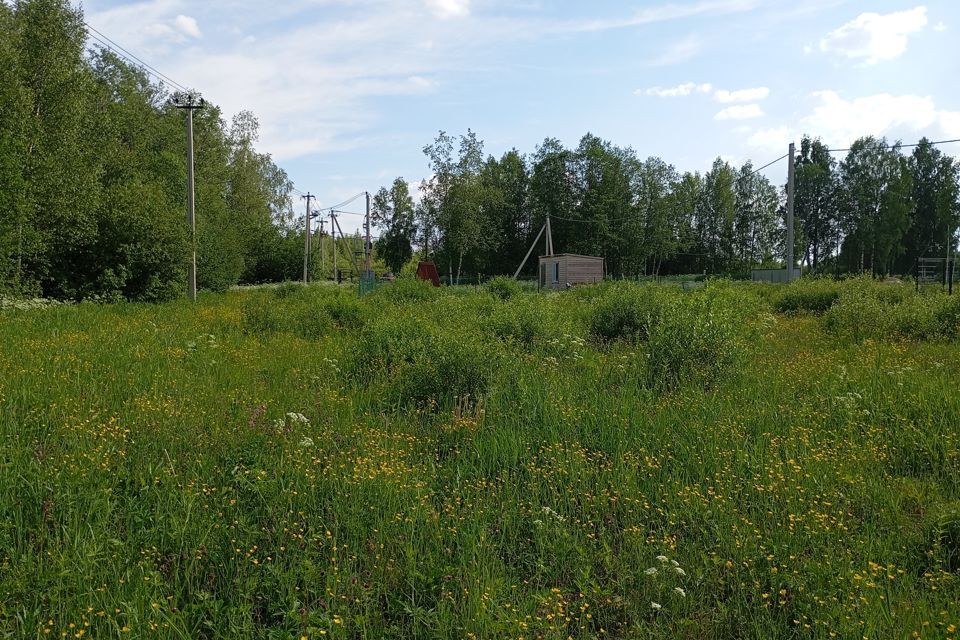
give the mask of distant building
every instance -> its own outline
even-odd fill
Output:
[[[756,282],[788,283],[788,274],[787,269],[752,269],[752,280]],[[801,269],[794,269],[793,280],[798,280],[801,276]]]
[[[541,289],[564,289],[574,285],[598,283],[603,281],[605,274],[605,262],[603,257],[579,255],[575,254],[557,254],[539,257],[539,284]]]

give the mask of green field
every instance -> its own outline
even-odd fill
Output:
[[[488,287],[436,290],[403,280],[359,300],[353,290],[294,286],[202,296],[199,304],[72,306],[0,312],[0,637],[147,638],[954,638],[960,618],[960,298],[855,279],[846,283],[806,282],[784,287],[712,282],[698,289],[617,284],[539,295],[501,280]]]

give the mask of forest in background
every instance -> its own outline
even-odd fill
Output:
[[[635,150],[586,134],[575,149],[568,149],[557,139],[548,138],[529,156],[512,149],[499,159],[484,155],[482,142],[472,130],[456,138],[443,132],[424,150],[433,176],[420,185],[420,200],[415,206],[408,183],[400,177],[373,198],[386,263],[399,265],[414,247],[426,245],[447,276],[514,273],[549,214],[556,251],[604,256],[612,278],[697,273],[747,278],[752,267],[784,267],[786,186],[770,182],[749,160],[739,168],[718,157],[707,172],[682,172],[658,157],[641,158]],[[949,238],[955,238],[960,210],[957,162],[925,138],[910,151],[883,138],[865,137],[856,140],[841,158],[818,139],[804,136],[793,159],[796,171],[796,259],[809,271],[835,275],[857,273],[910,275],[918,257],[945,257]],[[535,260],[524,270],[531,275],[537,267]]]
[[[87,50],[87,33],[81,13],[64,0],[22,0],[11,5],[0,2],[0,268],[0,292],[65,299],[162,301],[183,294],[189,246],[185,217],[186,177],[184,115],[171,104],[169,93],[140,68],[132,66],[109,50]],[[195,112],[198,283],[201,288],[220,291],[234,284],[293,279],[302,267],[303,232],[293,229],[290,207],[291,181],[269,156],[255,150],[259,125],[253,113],[241,112],[228,125],[217,105]]]
[[[82,14],[65,0],[0,1],[0,283],[0,294],[69,299],[160,301],[182,295],[190,246],[184,216],[186,181],[183,114],[172,105],[167,88],[108,49],[89,49]],[[375,193],[373,207],[377,259],[397,273],[414,258],[434,258],[449,279],[514,273],[549,214],[556,251],[605,256],[611,277],[696,273],[740,277],[754,267],[783,267],[785,187],[759,174],[751,161],[738,168],[719,157],[707,172],[683,172],[662,160],[587,134],[574,149],[548,137],[529,155],[512,149],[498,159],[487,154],[476,132],[455,136],[442,132],[424,149],[430,176],[415,189],[402,177]],[[831,273],[911,274],[917,257],[944,257],[960,216],[957,161],[926,140],[909,151],[878,137],[859,138],[842,157],[815,138],[804,136],[796,156],[796,256],[809,271]],[[228,123],[216,105],[195,113],[198,285],[204,289],[297,279],[303,274],[303,217],[293,213],[293,185],[285,172],[256,147],[259,122],[251,112],[241,112]],[[313,260],[315,278],[325,277],[322,258]],[[342,251],[339,267],[348,268],[351,260]]]

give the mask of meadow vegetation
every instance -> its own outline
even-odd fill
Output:
[[[710,281],[698,289],[617,283],[539,294],[502,278],[483,287],[436,289],[403,279],[359,300],[351,289],[300,285],[203,295],[199,303],[0,306],[0,637],[177,638],[956,638],[960,619],[960,298],[862,279],[803,281],[787,287]]]

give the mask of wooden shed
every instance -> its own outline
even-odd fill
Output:
[[[604,258],[602,257],[573,254],[557,254],[539,257],[539,284],[541,289],[564,289],[575,285],[601,282],[604,278],[605,272]]]

